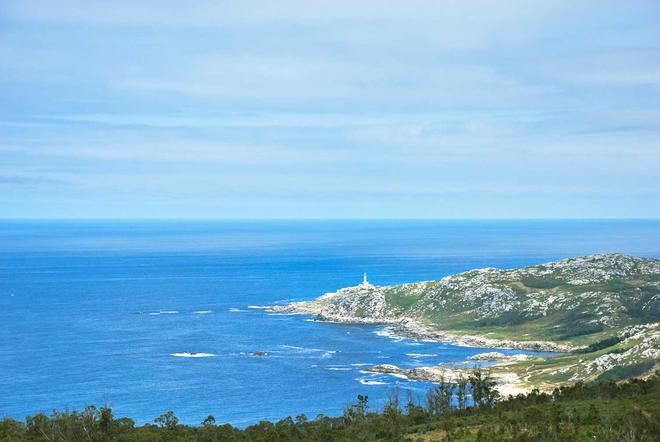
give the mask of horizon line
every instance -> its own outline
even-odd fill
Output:
[[[660,221],[660,217],[344,217],[340,218],[328,217],[185,217],[181,218],[167,217],[82,217],[78,218],[68,217],[0,217],[0,222],[19,222],[23,221],[30,222],[82,222],[86,221],[91,222],[233,222],[244,221],[248,222],[289,221]]]

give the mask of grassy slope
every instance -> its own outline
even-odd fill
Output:
[[[651,325],[646,333],[623,343],[619,337],[633,326],[641,324],[651,324],[660,319],[660,274],[636,271],[636,258],[614,255],[620,261],[632,260],[631,269],[625,276],[575,285],[568,277],[566,270],[550,271],[541,276],[514,271],[493,271],[486,274],[474,270],[457,276],[458,284],[448,284],[442,280],[386,288],[385,298],[390,310],[398,315],[416,317],[431,327],[456,333],[480,335],[488,338],[520,340],[544,340],[579,346],[594,346],[583,353],[531,359],[494,369],[515,372],[530,385],[550,388],[555,385],[582,379],[620,379],[640,375],[659,366],[658,360],[646,354],[629,350],[645,340],[651,340],[653,348],[658,348],[659,325]],[[466,300],[465,292],[479,289],[470,283],[481,278],[483,285],[490,286],[493,298],[498,296],[498,290],[509,294],[505,301],[514,307],[490,314],[487,309],[480,308],[479,303],[488,302],[489,293],[476,301]],[[604,355],[622,355],[626,355],[599,372],[589,366]],[[530,306],[530,298],[552,305],[548,300],[563,299],[563,304],[536,312]],[[542,265],[529,268],[544,271],[546,266]]]
[[[449,299],[448,306],[438,311],[430,311],[422,316],[426,323],[440,329],[468,333],[475,333],[494,338],[529,340],[548,340],[578,345],[589,345],[621,331],[624,327],[658,320],[658,311],[641,309],[655,296],[660,296],[660,289],[653,284],[659,279],[660,275],[630,280],[617,279],[606,283],[577,286],[539,281],[532,283],[528,281],[503,282],[502,285],[510,287],[514,290],[517,302],[524,303],[529,295],[542,293],[545,298],[564,295],[573,297],[574,304],[565,310],[551,312],[544,316],[535,316],[515,310],[505,312],[493,317],[485,318],[473,309],[466,308],[459,298],[460,294],[443,293]],[[412,308],[424,302],[424,298],[438,286],[437,282],[424,283],[424,289],[413,292],[407,290],[406,286],[396,286],[388,289],[385,294],[390,309],[402,316],[409,314]],[[609,326],[591,322],[598,317],[599,297],[614,299],[619,304],[625,304],[624,309],[619,305],[615,307],[624,311],[616,312],[616,324]],[[585,292],[597,293],[586,298],[582,298]]]
[[[652,393],[632,398],[577,400],[563,402],[564,421],[559,424],[565,440],[576,440],[593,441],[598,433],[603,431],[605,425],[619,426],[620,422],[630,418],[631,413],[636,414],[639,419],[657,422],[660,408],[660,393]],[[474,442],[479,440],[479,433],[481,429],[483,440],[496,440],[491,438],[496,434],[502,438],[497,440],[513,440],[515,433],[523,440],[526,434],[529,440],[537,440],[533,430],[546,424],[549,429],[556,425],[552,416],[557,413],[557,406],[551,403],[529,406],[515,412],[505,411],[499,414],[491,413],[483,413],[469,416],[454,418],[453,425],[461,429],[457,431],[450,431],[454,442]],[[414,433],[409,434],[408,439],[415,441],[442,441],[447,440],[448,431],[442,428],[442,424],[419,426]],[[586,420],[588,416],[598,416],[598,420],[591,423],[581,422],[579,429],[573,429],[570,424],[570,420]],[[531,425],[524,423],[515,431],[511,423],[519,421],[521,415],[535,422]],[[555,441],[555,434],[547,438]]]
[[[580,380],[599,381],[620,380],[640,376],[650,371],[657,370],[660,366],[658,359],[650,357],[643,349],[657,347],[657,339],[651,336],[660,330],[660,326],[654,325],[649,327],[637,336],[608,345],[609,338],[596,343],[592,348],[588,348],[580,352],[558,355],[550,357],[537,357],[505,366],[495,367],[495,371],[508,371],[516,373],[521,379],[526,380],[529,385],[548,389],[557,384],[564,384]],[[598,361],[612,359],[604,369],[596,369],[594,365]],[[602,348],[598,348],[600,342],[604,343]],[[614,341],[622,338],[617,337]]]

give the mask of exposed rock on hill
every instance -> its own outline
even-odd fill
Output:
[[[490,268],[469,271],[437,280],[391,286],[359,286],[345,288],[310,301],[274,307],[277,311],[312,315],[321,321],[391,324],[397,334],[413,338],[453,341],[463,345],[541,350],[578,353],[553,357],[505,362],[508,371],[525,368],[523,381],[536,379],[553,384],[580,379],[623,378],[656,368],[660,357],[660,260],[610,253],[568,259],[517,269],[505,270]],[[410,374],[416,377],[430,371],[423,368]]]

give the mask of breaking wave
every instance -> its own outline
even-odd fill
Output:
[[[169,355],[176,357],[191,358],[195,358],[212,357],[217,356],[216,354],[208,353],[183,352],[179,352],[181,353],[173,353]]]
[[[357,379],[357,381],[364,385],[387,385],[388,383],[386,382],[368,379],[360,378]]]

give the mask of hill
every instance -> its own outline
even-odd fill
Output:
[[[569,353],[551,357],[502,362],[495,370],[518,375],[517,384],[550,388],[554,384],[578,380],[591,380],[599,378],[625,378],[651,371],[657,364],[660,352],[660,260],[612,253],[573,258],[517,269],[503,269],[488,268],[469,271],[437,280],[391,286],[359,286],[345,288],[310,301],[275,307],[279,311],[313,315],[321,321],[392,324],[395,332],[405,336],[462,343],[467,345],[554,351]]]

